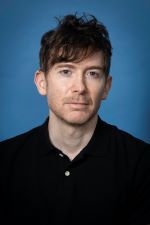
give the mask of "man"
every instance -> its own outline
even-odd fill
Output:
[[[122,131],[116,127],[108,124],[101,120],[97,113],[102,101],[106,98],[111,87],[112,78],[109,74],[112,50],[108,33],[105,26],[99,22],[94,16],[86,17],[85,16],[79,17],[75,15],[67,15],[60,21],[55,29],[49,31],[42,37],[40,53],[40,68],[35,75],[35,83],[40,94],[46,95],[50,112],[49,116],[43,125],[16,137],[2,142],[0,146],[1,152],[1,216],[4,220],[3,224],[37,224],[46,225],[50,224],[55,225],[57,224],[74,225],[80,224],[85,225],[113,225],[139,225],[143,225],[150,224],[150,150],[149,145]]]

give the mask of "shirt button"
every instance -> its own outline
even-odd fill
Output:
[[[69,176],[70,174],[70,172],[69,171],[65,171],[65,176]]]
[[[63,154],[61,153],[58,155],[61,157],[63,157]]]

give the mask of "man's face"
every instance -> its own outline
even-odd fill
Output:
[[[43,95],[47,95],[48,105],[50,109],[52,114],[57,118],[62,120],[70,124],[79,125],[84,124],[97,114],[101,101],[105,99],[107,95],[111,85],[111,76],[106,77],[103,70],[104,66],[104,60],[102,52],[98,52],[78,63],[72,62],[67,62],[57,63],[51,68],[46,76],[41,72],[35,76],[35,82],[38,88],[39,92]]]

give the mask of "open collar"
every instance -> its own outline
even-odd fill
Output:
[[[108,151],[108,147],[110,140],[110,135],[112,131],[112,126],[103,121],[102,121],[100,117],[98,117],[98,119],[96,127],[94,132],[89,142],[85,148],[81,151],[81,154],[100,157],[104,156],[107,152]],[[41,155],[50,154],[54,153],[56,150],[55,148],[50,141],[49,137],[48,126],[49,116],[45,121],[43,125],[40,126],[39,131],[39,140],[38,140],[40,147],[41,145],[40,152]]]

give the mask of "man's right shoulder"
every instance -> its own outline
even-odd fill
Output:
[[[0,142],[0,154],[6,154],[4,153],[8,154],[8,151],[11,155],[11,151],[13,153],[17,151],[17,149],[21,149],[19,148],[25,144],[28,140],[32,140],[33,137],[37,134],[38,134],[39,131],[41,126],[37,127],[36,127],[26,132],[11,138],[5,140]]]

